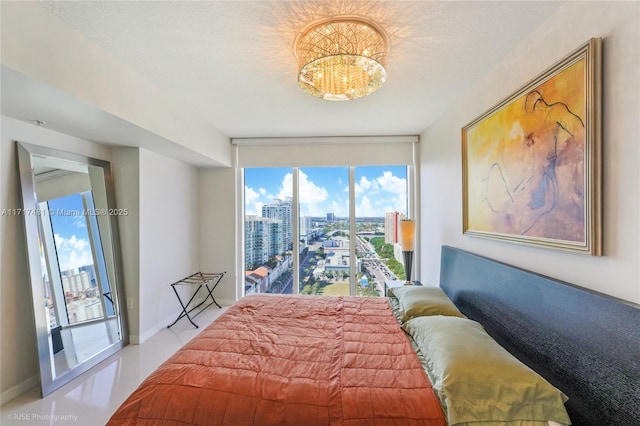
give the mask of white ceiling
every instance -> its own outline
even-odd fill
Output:
[[[335,1],[168,1],[158,2],[136,1],[41,1],[41,5],[189,109],[229,137],[267,137],[419,134],[495,64],[557,9],[561,2],[471,1]],[[389,35],[391,44],[387,65],[387,82],[378,92],[360,99],[343,102],[324,101],[307,94],[297,86],[296,65],[293,42],[300,29],[320,18],[346,14],[366,17],[380,25]]]

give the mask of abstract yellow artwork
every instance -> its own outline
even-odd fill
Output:
[[[463,227],[465,234],[558,248],[600,255],[600,183],[599,62],[599,39],[593,39],[488,112],[463,128]]]

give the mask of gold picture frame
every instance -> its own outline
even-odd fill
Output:
[[[462,128],[463,211],[463,234],[468,235],[564,250],[598,256],[602,254],[601,233],[601,38],[593,38],[529,82],[491,109]]]

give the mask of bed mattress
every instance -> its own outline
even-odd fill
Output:
[[[193,424],[201,425],[445,425],[445,418],[438,399],[406,335],[400,327],[385,298],[252,295],[239,301],[156,370],[123,404],[111,418],[109,425]]]

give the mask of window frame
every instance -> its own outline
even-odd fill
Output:
[[[234,150],[233,166],[235,170],[236,186],[236,231],[236,273],[239,278],[236,284],[236,300],[244,297],[244,279],[245,273],[244,256],[245,182],[243,169],[257,167],[290,167],[292,171],[292,204],[293,240],[299,242],[299,169],[305,167],[317,167],[348,166],[349,176],[349,229],[350,241],[356,241],[355,169],[360,166],[403,165],[407,167],[407,217],[420,218],[419,185],[419,136],[379,136],[372,137],[265,138],[239,138],[231,140]],[[356,294],[356,244],[350,244],[350,277],[349,282],[350,294]],[[293,278],[292,294],[300,294],[299,269],[300,256],[298,250],[292,250]],[[339,151],[343,155],[334,155],[326,159],[308,155],[309,149],[321,147]],[[420,258],[420,223],[418,219],[416,230],[417,235],[414,257]],[[420,277],[420,262],[415,262],[415,276]],[[281,155],[283,149],[287,150],[287,156]]]

